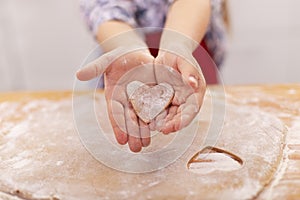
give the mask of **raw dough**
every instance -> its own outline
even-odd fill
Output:
[[[203,148],[203,140],[209,127],[211,109],[208,96],[200,113],[199,131],[192,145],[181,158],[171,165],[159,171],[143,174],[130,174],[117,171],[109,168],[96,161],[85,149],[81,143],[74,127],[72,112],[72,100],[69,94],[65,98],[51,99],[49,94],[41,94],[41,98],[31,97],[21,100],[24,96],[20,95],[19,101],[3,101],[0,106],[0,191],[26,199],[113,199],[244,199],[254,198],[272,178],[281,158],[283,141],[285,136],[285,129],[279,120],[253,107],[246,105],[237,106],[231,103],[226,104],[226,115],[223,129],[216,146],[240,157],[243,161],[243,165],[237,169],[222,171],[216,170],[206,174],[196,173],[188,170],[187,164],[192,157]],[[104,96],[101,92],[97,96],[99,104],[106,111]],[[102,119],[109,127],[108,118]],[[169,137],[159,134],[154,137]],[[123,159],[119,164],[126,163]],[[93,98],[92,94],[86,98]],[[109,150],[104,150],[109,154]]]

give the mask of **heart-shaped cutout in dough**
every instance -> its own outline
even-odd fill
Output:
[[[174,90],[169,84],[165,83],[161,83],[152,87],[149,86],[141,82],[137,81],[133,81],[127,85],[127,93],[129,100],[131,103],[135,112],[139,117],[142,120],[146,123],[149,123],[153,119],[167,107],[171,102],[174,95]]]

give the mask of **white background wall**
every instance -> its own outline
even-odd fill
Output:
[[[80,16],[77,0],[0,0],[0,91],[17,90],[42,90],[71,89],[75,72],[84,58],[95,45]],[[262,83],[277,83],[300,82],[300,0],[229,0],[232,28],[227,59],[222,70],[223,79],[226,84]]]
[[[68,89],[72,87],[75,72],[84,58],[95,45],[94,41],[87,31],[79,12],[78,0],[0,0],[0,90],[10,90],[21,89],[36,90],[59,89]]]
[[[261,83],[275,83],[300,82],[300,0],[229,0],[232,24],[232,34],[227,60],[223,69],[223,74],[224,82],[228,84]]]

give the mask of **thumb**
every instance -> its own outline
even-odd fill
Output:
[[[177,62],[178,64],[178,69],[181,74],[182,78],[182,79],[184,82],[195,90],[199,87],[201,76],[200,70],[201,71],[198,66],[194,66],[186,60],[181,59]]]
[[[116,56],[110,52],[109,52],[105,54],[104,54],[95,60],[87,64],[76,72],[76,76],[79,80],[83,81],[87,81],[99,76],[104,73]]]

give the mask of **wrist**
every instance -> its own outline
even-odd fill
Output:
[[[164,29],[164,31],[163,31],[160,43],[160,50],[164,51],[168,51],[180,54],[192,54],[194,50],[198,47],[199,43],[191,38],[179,32],[169,29]]]
[[[98,37],[97,37],[99,44],[104,51],[106,52],[122,47],[129,49],[128,48],[134,49],[132,48],[147,48],[147,44],[145,43],[143,34],[142,34],[134,29],[128,27],[121,29],[120,30],[120,25],[121,27],[123,26],[121,25],[126,26],[122,24],[117,23],[119,24],[112,26],[106,26],[108,31],[100,31],[103,30],[99,28]]]

